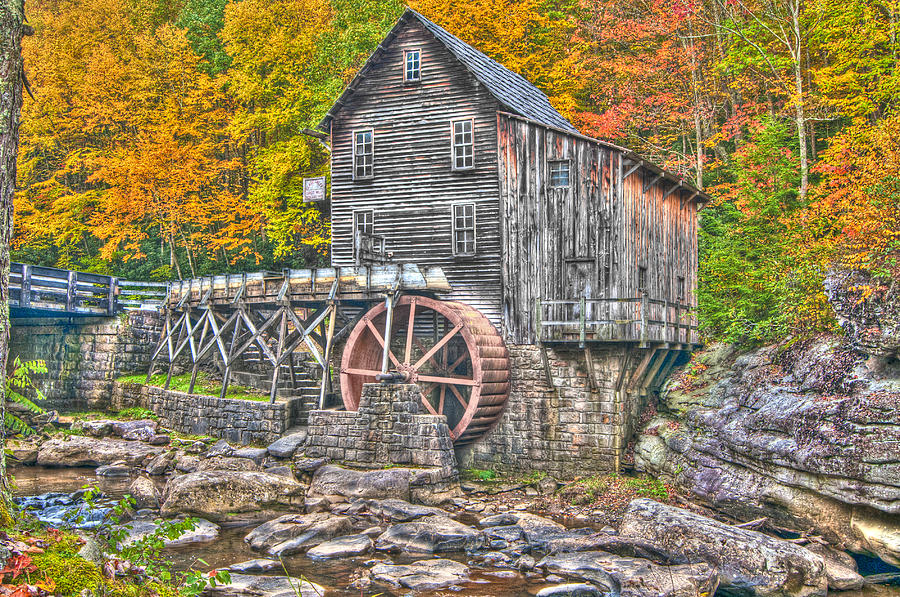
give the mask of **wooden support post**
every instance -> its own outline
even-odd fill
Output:
[[[234,350],[240,334],[240,330],[243,319],[238,316],[235,320],[232,338],[225,365],[225,371],[223,375],[223,379],[220,398],[224,399],[228,389],[234,356]]]
[[[67,290],[66,305],[66,312],[75,312],[77,304],[76,302],[77,290],[77,273],[74,271],[69,271],[68,274]]]
[[[381,372],[383,374],[387,373],[388,369],[390,351],[390,347],[392,335],[392,326],[394,299],[395,294],[393,293],[389,293],[386,299],[386,313],[383,354]]]
[[[275,403],[282,357],[284,350],[285,338],[287,331],[287,316],[285,312],[285,307],[282,306],[279,310],[280,314],[280,321],[279,326],[277,347],[275,352],[276,358],[274,364],[270,394],[270,403]]]
[[[535,332],[535,339],[539,344],[542,340],[542,304],[540,298],[535,298],[535,322],[534,326]]]
[[[23,308],[30,308],[31,302],[31,282],[33,265],[23,264],[22,269],[21,287],[20,294],[19,306]]]
[[[320,409],[324,409],[324,404],[326,392],[326,385],[330,380],[330,362],[333,343],[336,315],[337,315],[334,306],[334,302],[330,301],[329,307],[331,310],[326,335],[326,344],[324,357],[325,365],[323,368],[318,407]]]
[[[116,311],[117,298],[119,290],[118,287],[118,278],[112,277],[109,282],[108,303],[108,315],[113,316]]]

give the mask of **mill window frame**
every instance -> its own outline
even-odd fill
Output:
[[[420,82],[422,76],[421,69],[422,65],[421,58],[421,50],[417,48],[405,50],[403,54],[403,82],[409,84],[416,84]]]
[[[452,232],[452,248],[454,257],[470,257],[475,255],[477,251],[477,211],[475,202],[459,202],[451,204]]]
[[[353,131],[352,164],[353,180],[370,180],[374,178],[374,129],[371,128],[367,129],[358,129]]]
[[[352,211],[353,239],[353,251],[354,261],[358,263],[361,257],[360,252],[361,243],[364,235],[374,236],[374,209],[360,209]]]
[[[638,293],[641,295],[646,295],[648,290],[647,287],[647,267],[639,266],[638,269],[637,286],[638,284]]]
[[[550,160],[548,163],[548,179],[550,188],[559,189],[571,187],[571,173],[570,160],[565,159],[563,160]]]
[[[450,125],[451,143],[451,162],[453,171],[469,171],[474,169],[475,165],[474,136],[474,119],[465,119],[453,120]]]

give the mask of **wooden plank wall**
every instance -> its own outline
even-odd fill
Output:
[[[370,208],[374,210],[374,234],[383,236],[395,262],[441,265],[454,290],[448,298],[463,301],[482,311],[495,325],[500,326],[500,246],[496,124],[497,102],[420,23],[414,21],[386,46],[385,53],[332,121],[332,266],[353,265],[352,210]],[[473,258],[452,256],[452,202],[467,201],[476,202],[477,253]],[[472,171],[452,172],[450,120],[473,117],[475,138],[475,167]],[[352,130],[375,128],[373,181],[352,180]],[[403,49],[421,49],[422,83],[412,86],[403,84]]]
[[[498,116],[498,144],[502,237],[504,258],[502,272],[504,318],[507,338],[514,343],[534,343],[535,299],[622,298],[638,297],[638,267],[647,267],[647,290],[651,299],[677,301],[677,277],[685,277],[687,303],[696,306],[697,250],[697,207],[686,188],[662,198],[674,183],[661,178],[644,190],[658,175],[643,167],[623,181],[628,164],[623,153],[614,148],[549,128],[502,112]],[[548,161],[570,160],[570,188],[550,189]],[[636,304],[623,304],[605,313],[591,313],[588,317],[626,319],[635,317]],[[662,306],[651,306],[650,319],[664,319],[666,315]],[[663,341],[661,328],[656,339]]]

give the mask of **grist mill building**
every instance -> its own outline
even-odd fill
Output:
[[[627,445],[647,398],[696,345],[697,213],[705,194],[626,149],[579,134],[536,87],[413,11],[408,9],[321,121],[318,135],[331,147],[330,208],[333,234],[331,267],[221,276],[174,283],[168,292],[162,336],[152,357],[152,367],[165,360],[170,373],[185,366],[221,373],[223,399],[229,380],[265,379],[273,404],[284,390],[291,403],[276,417],[281,427],[335,419],[353,424],[350,414],[321,414],[328,409],[357,411],[365,383],[414,384],[421,396],[420,415],[445,415],[456,456],[462,466],[526,472],[540,469],[561,478],[618,469],[627,454]],[[352,438],[334,437],[315,428],[324,454],[334,460],[353,461]],[[207,430],[208,421],[191,410],[181,417],[195,433]],[[400,446],[409,423],[402,423],[388,435]],[[236,428],[222,432],[243,439]]]
[[[479,388],[419,380],[428,403],[448,414],[463,465],[509,469],[543,468],[562,475],[617,467],[646,396],[696,344],[697,214],[705,196],[678,176],[662,170],[626,149],[581,135],[532,84],[412,10],[408,9],[320,123],[331,147],[332,265],[345,266],[395,262],[441,267],[452,290],[436,298],[457,305],[462,318],[493,329],[476,350],[485,353],[478,407],[463,427],[459,423]],[[363,324],[345,348],[341,376],[345,403],[351,408],[363,376],[352,373],[380,363],[380,343]],[[394,325],[408,328],[409,306],[398,303],[393,314]],[[402,371],[410,359],[399,354],[389,369]]]

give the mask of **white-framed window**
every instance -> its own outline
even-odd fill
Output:
[[[353,178],[358,180],[372,178],[373,174],[374,144],[374,133],[373,129],[353,131]]]
[[[474,255],[476,251],[476,212],[474,203],[457,203],[452,205],[453,228],[453,255],[460,256]]]
[[[474,168],[474,136],[473,129],[474,127],[472,119],[454,121],[451,123],[452,141],[452,158],[453,170],[465,170]]]
[[[556,160],[549,162],[549,182],[551,188],[566,188],[570,186],[570,162],[567,160]]]
[[[355,210],[353,213],[353,222],[354,258],[358,260],[361,254],[365,249],[364,245],[374,234],[374,211],[370,209],[365,210]]]
[[[421,53],[419,49],[413,49],[404,51],[404,82],[412,83],[413,82],[419,82],[421,79]]]

